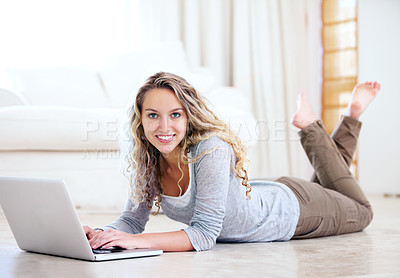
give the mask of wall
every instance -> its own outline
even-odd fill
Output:
[[[400,168],[399,164],[400,156],[400,149],[399,108],[400,101],[399,84],[400,46],[400,0],[359,0],[359,81],[376,80],[382,84],[381,93],[371,105],[361,119],[364,123],[359,144],[359,177],[361,185],[367,193],[400,193]]]

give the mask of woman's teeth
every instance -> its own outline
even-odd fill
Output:
[[[168,140],[172,138],[173,136],[174,135],[164,136],[157,135],[157,137],[163,140]]]

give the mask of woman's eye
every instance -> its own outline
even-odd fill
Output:
[[[172,118],[176,118],[180,117],[180,113],[172,113]]]
[[[157,114],[153,113],[151,113],[150,115],[149,113],[149,118],[152,118],[153,119],[157,118]]]

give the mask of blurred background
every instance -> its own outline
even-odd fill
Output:
[[[308,179],[313,172],[297,140],[297,130],[290,125],[290,118],[296,110],[296,95],[303,89],[309,92],[313,106],[331,133],[345,107],[355,84],[375,79],[382,84],[382,92],[361,119],[364,123],[358,150],[351,168],[367,193],[396,195],[400,192],[398,163],[400,154],[396,104],[400,102],[397,86],[400,42],[400,1],[394,0],[176,0],[62,0],[54,1],[0,0],[0,175],[57,178],[66,180],[76,205],[82,208],[122,208],[129,182],[122,176],[123,160],[118,142],[118,131],[137,89],[148,76],[158,71],[169,71],[182,75],[209,100],[216,112],[234,128],[248,145],[251,178],[290,175]]]

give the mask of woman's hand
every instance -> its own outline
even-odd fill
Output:
[[[85,231],[92,249],[100,248],[104,249],[112,247],[117,246],[127,249],[144,248],[149,247],[144,245],[139,239],[135,237],[135,235],[116,230],[112,229],[109,229],[105,231],[99,230],[96,231],[86,226],[83,227]]]
[[[83,228],[85,232],[86,236],[88,240],[92,239],[97,233],[100,233],[104,231],[100,229],[101,230],[95,230],[87,226],[83,226]]]

